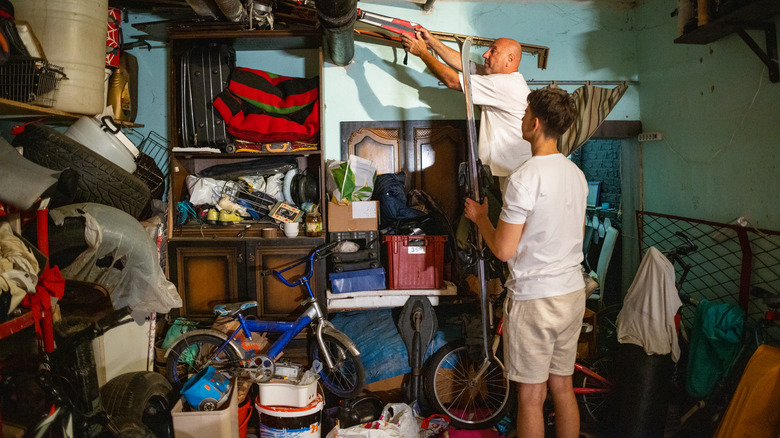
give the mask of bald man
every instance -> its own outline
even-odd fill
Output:
[[[471,86],[473,103],[481,107],[481,126],[479,134],[479,156],[483,164],[488,165],[493,175],[497,177],[503,194],[505,178],[531,157],[531,147],[529,142],[523,139],[521,126],[527,105],[527,98],[530,90],[524,78],[517,70],[522,56],[522,46],[516,40],[499,37],[483,55],[484,65],[471,62]],[[459,73],[462,69],[460,53],[445,45],[426,29],[422,28],[416,33],[416,39],[402,34],[402,42],[405,50],[420,58],[434,75],[450,89],[463,91],[462,78]],[[428,45],[444,62],[440,61],[426,49]]]

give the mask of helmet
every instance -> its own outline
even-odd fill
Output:
[[[230,390],[230,382],[228,378],[222,374],[217,372],[213,367],[209,366],[188,380],[183,387],[180,392],[193,409],[201,411],[211,411],[219,409],[229,398]]]

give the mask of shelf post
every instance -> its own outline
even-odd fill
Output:
[[[778,62],[778,56],[776,32],[776,28],[774,23],[765,23],[757,25],[757,29],[763,31],[765,35],[766,53],[759,46],[743,28],[736,31],[742,39],[754,52],[768,68],[770,81],[774,83],[780,82],[780,66]]]

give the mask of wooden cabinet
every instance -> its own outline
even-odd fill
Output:
[[[169,244],[170,281],[174,283],[182,298],[183,304],[179,311],[180,315],[192,318],[208,318],[212,316],[214,304],[252,300],[258,301],[257,316],[291,319],[298,309],[305,292],[300,287],[290,288],[266,271],[272,269],[281,270],[310,253],[311,249],[323,243],[325,238],[311,238],[303,237],[290,239],[283,237],[272,239],[252,237],[237,239],[216,237],[191,239],[174,239]],[[315,266],[315,274],[310,282],[317,298],[324,303],[324,262]],[[285,277],[294,280],[304,274],[305,263],[285,272]]]
[[[309,254],[311,250],[325,241],[324,237],[304,237],[286,238],[280,230],[275,238],[263,237],[262,229],[277,226],[269,219],[251,220],[229,225],[210,225],[201,223],[190,216],[182,225],[178,211],[179,202],[190,199],[187,178],[214,166],[260,163],[281,158],[295,163],[298,169],[315,179],[319,187],[318,204],[325,204],[323,153],[320,149],[275,153],[268,152],[246,153],[209,153],[196,150],[174,151],[171,160],[168,235],[168,274],[182,298],[183,305],[179,313],[188,317],[212,317],[212,307],[217,303],[253,300],[258,301],[257,316],[273,318],[292,318],[299,309],[304,292],[299,288],[290,288],[266,272],[270,269],[283,269],[295,261]],[[169,66],[170,131],[172,147],[184,147],[180,130],[182,114],[178,90],[181,78],[180,61],[182,54],[195,44],[218,42],[232,45],[237,52],[238,66],[259,69],[263,68],[241,60],[252,58],[258,50],[266,53],[294,51],[296,56],[304,56],[307,64],[315,64],[321,74],[322,56],[320,32],[258,31],[219,31],[206,34],[193,32],[170,35]],[[316,296],[324,303],[325,275],[323,264],[315,270],[311,283]],[[295,279],[304,273],[305,263],[286,272],[287,277]],[[254,55],[242,58],[242,52]]]

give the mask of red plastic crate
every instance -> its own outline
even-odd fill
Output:
[[[448,236],[431,236],[387,235],[382,237],[386,247],[389,289],[442,289],[443,283],[444,245]]]

